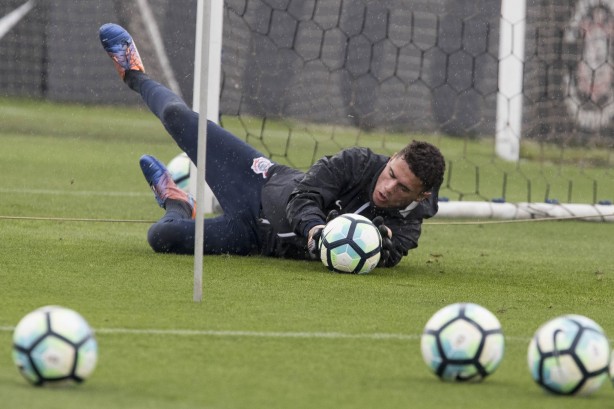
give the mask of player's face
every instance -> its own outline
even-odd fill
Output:
[[[378,177],[372,197],[372,201],[377,207],[384,208],[404,208],[413,202],[423,200],[429,196],[431,192],[423,192],[423,182],[410,170],[408,165],[402,157],[393,156],[388,162],[384,169]]]

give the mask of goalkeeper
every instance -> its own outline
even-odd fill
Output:
[[[261,153],[209,120],[207,127],[206,180],[222,207],[223,215],[205,219],[204,254],[259,254],[269,256],[305,259],[316,259],[318,239],[327,220],[340,213],[358,213],[374,221],[383,234],[383,248],[379,266],[395,266],[412,249],[417,247],[423,219],[433,217],[438,209],[438,190],[443,180],[445,161],[439,150],[429,143],[414,141],[391,157],[377,154],[366,148],[354,147],[343,150],[336,155],[320,159],[306,173],[272,162]],[[112,59],[121,78],[131,89],[139,93],[147,106],[159,119],[180,148],[196,163],[198,136],[198,116],[173,92],[147,76],[133,39],[126,30],[115,24],[104,24],[99,31],[102,45]],[[159,205],[167,211],[148,231],[148,242],[154,251],[193,255],[195,228],[194,214],[195,205],[191,197],[176,186],[164,165],[152,156],[145,155],[140,158],[141,169]]]

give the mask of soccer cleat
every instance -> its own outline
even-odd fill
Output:
[[[192,217],[194,217],[194,211],[195,207],[193,198],[185,192],[179,188],[173,180],[170,174],[164,165],[154,157],[149,155],[143,155],[140,159],[139,163],[144,176],[153,192],[160,207],[165,208],[165,203],[167,199],[179,200],[187,203],[192,208]]]
[[[99,34],[100,40],[105,50],[114,62],[116,69],[123,81],[127,70],[133,70],[145,72],[144,67],[136,46],[130,34],[122,27],[116,24],[109,23],[101,26],[99,30]]]

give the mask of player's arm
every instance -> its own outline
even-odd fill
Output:
[[[357,172],[354,170],[361,168],[360,160],[364,160],[362,156],[357,155],[349,150],[344,150],[333,156],[323,158],[318,161],[306,172],[305,177],[301,180],[292,193],[286,208],[286,213],[291,226],[297,234],[307,237],[314,227],[324,225],[327,217],[326,211],[342,194],[347,189],[354,185]]]
[[[312,256],[318,258],[318,244],[321,238],[322,233],[324,228],[325,228],[325,224],[320,224],[313,227],[309,230],[308,237],[308,249]],[[339,215],[338,211],[332,209],[328,214],[325,223],[327,224]]]

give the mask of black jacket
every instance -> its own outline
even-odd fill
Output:
[[[392,240],[400,255],[390,260],[386,266],[395,266],[409,250],[417,247],[423,219],[433,217],[437,212],[438,189],[434,189],[429,199],[420,202],[410,211],[377,208],[370,202],[376,181],[390,157],[377,154],[366,148],[353,147],[344,150],[333,156],[324,157],[315,163],[306,173],[281,165],[274,165],[268,171],[268,179],[262,190],[261,254],[293,258],[309,258],[306,246],[308,233],[312,226],[325,223],[326,215],[333,209],[343,213],[358,213],[372,220],[379,215],[383,217],[385,225],[390,228],[393,234]]]

